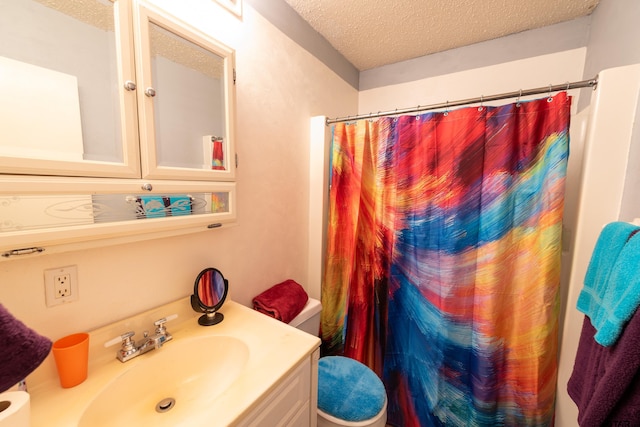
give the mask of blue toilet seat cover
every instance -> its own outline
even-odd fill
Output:
[[[353,359],[341,356],[326,356],[319,359],[318,368],[318,408],[329,415],[345,421],[363,421],[373,418],[383,409],[386,399],[386,393],[383,383],[375,373],[365,365]]]

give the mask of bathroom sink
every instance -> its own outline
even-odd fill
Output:
[[[154,350],[131,361],[131,367],[107,384],[86,407],[78,425],[82,427],[86,426],[135,424],[139,425],[168,426],[189,425],[189,417],[200,410],[226,390],[242,372],[249,358],[249,349],[245,343],[238,339],[228,336],[204,336],[194,338],[174,339],[159,349]]]

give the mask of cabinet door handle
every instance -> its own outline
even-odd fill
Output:
[[[151,87],[150,87],[145,90],[145,95],[149,97],[155,97],[156,93],[155,89]]]
[[[124,88],[128,91],[133,91],[136,89],[136,85],[133,81],[129,80],[127,80],[124,84]]]

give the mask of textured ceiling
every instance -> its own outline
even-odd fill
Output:
[[[34,0],[50,8],[61,12],[80,21],[84,22],[106,31],[113,31],[114,27],[113,4],[95,0],[77,0],[73,1],[65,0]]]
[[[598,4],[599,0],[295,0],[285,0],[299,15],[321,34],[348,60],[361,71],[446,50],[492,39],[573,19],[590,14]]]

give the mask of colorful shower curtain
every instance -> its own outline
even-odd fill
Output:
[[[496,107],[471,107],[452,111],[336,124],[333,129],[332,164],[326,270],[322,288],[322,321],[323,355],[342,354],[364,362],[382,377],[388,393],[388,424],[395,426],[551,426],[553,421],[557,366],[561,233],[564,189],[569,141],[570,97],[562,92],[553,97]]]

